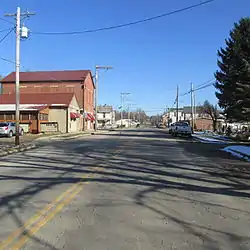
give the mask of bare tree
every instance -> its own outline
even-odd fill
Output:
[[[203,105],[202,108],[202,113],[209,115],[211,118],[212,119],[213,131],[216,131],[217,129],[217,125],[219,116],[219,112],[216,105],[210,104],[208,100],[206,100]]]

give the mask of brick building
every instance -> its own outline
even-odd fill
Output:
[[[94,118],[94,97],[95,87],[92,75],[90,70],[67,70],[63,71],[48,71],[26,72],[20,72],[20,94],[26,94],[63,93],[74,93],[79,104],[81,113],[84,114],[85,120],[85,128],[89,129],[93,128]],[[1,80],[2,86],[2,94],[11,94],[15,93],[15,72],[13,72]]]

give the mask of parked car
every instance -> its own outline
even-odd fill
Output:
[[[16,123],[12,122],[0,122],[0,135],[11,137],[16,134]],[[23,127],[19,126],[19,135],[21,135],[21,137],[24,133]]]
[[[172,123],[169,127],[169,134],[171,134],[174,126],[175,126],[175,123]]]
[[[192,133],[192,128],[188,123],[184,122],[176,122],[174,126],[172,128],[171,134],[174,136],[181,135],[185,135],[191,137]]]
[[[158,128],[165,128],[165,125],[163,123],[159,123],[155,126]]]

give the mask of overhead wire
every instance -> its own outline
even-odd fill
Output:
[[[8,20],[1,17],[0,16],[0,20],[1,20],[5,22],[13,25],[14,23]]]
[[[15,28],[15,27],[12,28],[8,31],[10,32],[7,32],[5,36],[4,36],[0,39],[0,43],[2,43],[11,33]]]
[[[158,19],[175,14],[193,9],[213,2],[217,0],[206,0],[208,1],[204,1],[197,4],[191,5],[190,6],[179,9],[169,12],[165,13],[155,16],[139,20],[131,22],[120,24],[112,26],[105,27],[80,31],[60,32],[46,32],[32,31],[33,34],[44,35],[74,35],[78,34],[91,33],[109,30],[121,28],[139,24],[142,23],[152,21]]]
[[[12,28],[8,28],[0,30],[0,33],[7,31],[8,31]]]

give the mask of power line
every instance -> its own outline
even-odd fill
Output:
[[[0,58],[1,60],[14,64],[15,64],[15,62],[11,60],[1,57]],[[21,67],[22,67],[22,66],[21,65]]]
[[[215,81],[213,81],[213,82],[205,85],[201,87],[195,89],[192,91],[197,91],[208,87],[214,85]]]
[[[0,30],[0,33],[7,31],[8,31],[12,28],[5,28],[7,29]]]
[[[0,16],[0,20],[1,20],[5,22],[13,25],[14,23],[1,17]]]
[[[215,81],[214,77],[213,79],[211,79],[195,87],[197,88],[202,87],[200,86],[206,85]]]
[[[197,4],[191,5],[187,7],[182,8],[177,10],[165,13],[155,16],[139,20],[122,24],[100,28],[87,30],[83,31],[79,31],[63,32],[37,32],[35,31],[31,33],[42,35],[74,35],[78,34],[91,33],[109,30],[121,28],[139,24],[142,23],[152,21],[158,19],[175,14],[193,9],[210,3],[216,1],[214,0],[208,0]]]
[[[205,83],[199,85],[194,89],[193,90],[193,91],[197,91],[208,87],[214,85],[215,81],[216,80],[211,80],[204,82]],[[181,97],[185,96],[191,93],[191,90],[189,90],[189,91],[179,96]]]
[[[0,43],[2,43],[10,34],[15,28],[14,26],[12,29],[10,29],[8,33],[1,39],[0,38]]]
[[[5,57],[0,57],[0,59],[7,62],[12,64],[16,64],[16,62],[12,60],[4,58]],[[56,77],[49,76],[50,80],[53,80],[54,81],[63,83],[64,82],[55,78]],[[36,72],[39,73],[41,75],[46,75],[46,76],[48,75],[42,72]],[[28,69],[21,65],[19,66],[25,70],[26,70]]]

